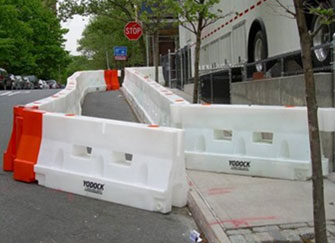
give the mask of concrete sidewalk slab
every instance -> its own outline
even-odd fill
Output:
[[[267,242],[291,242],[288,231],[286,230],[294,230],[290,233],[296,237],[290,237],[300,242],[299,234],[304,235],[313,233],[312,181],[292,181],[231,175],[187,170],[190,181],[192,190],[198,192],[199,196],[192,196],[197,204],[208,205],[202,216],[206,218],[206,230],[200,225],[201,229],[208,235],[215,234],[219,225],[223,232],[226,236],[216,237],[222,242],[227,242],[227,235],[232,242],[261,242],[268,238]],[[324,184],[326,212],[326,216],[329,223],[329,232],[334,233],[332,224],[335,223],[335,184],[331,181],[325,178]],[[191,211],[194,212],[195,207],[190,204]]]

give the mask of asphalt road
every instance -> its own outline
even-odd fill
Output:
[[[0,188],[0,242],[10,243],[23,242],[90,242],[162,242],[166,243],[189,242],[189,230],[197,228],[187,208],[174,208],[170,214],[165,215],[158,213],[149,212],[116,204],[84,197],[68,193],[45,188],[34,183],[30,184],[14,181],[11,173],[2,171],[2,155],[7,146],[12,124],[12,107],[17,104],[24,104],[54,94],[57,90],[34,90],[30,91],[19,91],[6,94],[6,91],[0,91],[0,149],[1,153]],[[120,118],[131,121],[135,120],[130,109],[126,107],[123,98],[119,92],[105,92],[98,94],[89,94],[84,103],[83,114],[115,119]]]

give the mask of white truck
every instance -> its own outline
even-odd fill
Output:
[[[293,0],[222,0],[213,9],[221,9],[223,18],[214,23],[203,30],[200,58],[200,70],[220,68],[229,66],[232,67],[247,63],[253,63],[263,59],[279,56],[283,54],[299,50],[300,46],[297,26],[294,17],[287,10],[294,12],[294,7]],[[195,39],[194,34],[180,26],[180,47],[189,46],[191,53],[191,61],[193,64],[194,58],[194,46]],[[329,47],[323,47],[313,50],[313,57],[314,65],[319,66],[329,64],[331,57]],[[331,41],[333,31],[332,26],[328,26],[324,25],[313,40],[313,46],[321,45]],[[312,31],[318,28],[321,24],[321,18],[310,14],[306,13],[306,17],[308,28]],[[307,0],[305,2],[306,6],[317,6],[321,4],[328,7],[335,7],[335,0],[321,0],[317,1]],[[258,71],[262,71],[262,65],[256,66]]]

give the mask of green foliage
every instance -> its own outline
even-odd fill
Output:
[[[63,48],[64,40],[62,36],[67,30],[61,29],[60,22],[52,11],[44,7],[40,0],[0,0],[0,67],[6,68],[10,73],[21,74],[34,74],[43,79],[56,78],[59,74],[59,69],[65,67],[69,61],[68,53]]]
[[[47,8],[51,10],[56,14],[57,10],[56,6],[57,2],[57,0],[42,0],[43,5]]]
[[[198,32],[203,30],[207,26],[213,23],[217,20],[223,16],[220,16],[222,9],[214,9],[215,4],[219,3],[220,0],[184,0],[180,1],[170,0],[170,3],[178,14],[180,24],[192,32],[196,34]]]
[[[215,4],[219,3],[220,0],[180,0],[182,1],[168,0],[171,2],[169,4],[174,8],[179,17],[179,23],[185,28],[195,34],[196,38],[194,65],[194,82],[193,103],[198,103],[199,69],[200,54],[201,38],[201,34],[204,28],[214,23],[219,19],[225,17],[219,15],[223,12],[219,9],[215,9]]]
[[[59,10],[59,16],[64,20],[71,18],[72,16],[76,14],[84,16],[93,15],[105,16],[114,18],[116,20],[126,22],[130,21],[135,19],[135,8],[133,0],[67,0],[60,3]]]
[[[88,59],[84,56],[69,56],[70,63],[67,66],[67,67],[60,72],[60,77],[58,78],[61,82],[65,84],[68,77],[69,77],[73,74],[78,71],[91,70],[92,70],[92,61]]]
[[[90,65],[90,69],[105,69],[107,65],[106,62],[106,52],[109,59],[111,69],[112,68],[120,68],[123,61],[114,61],[113,50],[114,46],[128,46],[128,60],[126,61],[126,65],[131,66],[139,66],[143,64],[143,59],[140,51],[140,46],[139,42],[135,41],[130,41],[124,36],[123,31],[123,24],[109,17],[103,16],[98,16],[90,20],[89,24],[84,31],[82,39],[79,41],[79,45],[78,51],[80,51],[86,58],[91,60]]]
[[[123,29],[127,22],[135,20],[136,13],[135,2],[134,0],[69,0],[61,2],[59,9],[59,15],[64,20],[72,17],[73,15],[78,14],[84,16],[90,15],[95,17],[91,22],[84,32],[82,40],[78,43],[80,44],[79,50],[87,57],[92,59],[96,64],[93,68],[106,68],[106,50],[108,53],[111,68],[122,64],[119,62],[114,62],[112,46],[119,46],[123,45],[128,47],[128,51],[129,57],[126,65],[143,65],[145,58],[145,44],[143,38],[135,42],[128,41],[124,36]]]
[[[333,8],[328,8],[324,6],[320,6],[318,7],[311,7],[309,10],[310,14],[317,15],[321,17],[324,24],[329,25],[335,22],[335,9]]]
[[[141,21],[144,27],[146,32],[153,33],[160,30],[164,28],[168,25],[172,23],[175,18],[178,17],[175,6],[170,0],[148,0],[144,1],[142,0],[138,0],[134,2],[136,2],[139,20]]]

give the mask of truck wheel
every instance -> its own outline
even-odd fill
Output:
[[[311,27],[311,31],[312,33],[319,28],[321,28],[317,34],[316,34],[312,40],[312,46],[315,47],[328,43],[332,42],[332,35],[334,32],[334,24],[328,25],[322,23],[322,18],[319,16],[314,16],[312,22]],[[312,53],[312,57],[314,66],[317,67],[327,66],[330,65],[331,59],[331,51],[330,46],[325,46],[313,50]]]
[[[268,51],[267,49],[267,45],[265,35],[263,32],[264,31],[259,30],[255,35],[253,43],[253,61],[256,62],[264,59],[267,58]],[[263,70],[262,64],[258,64],[257,66],[256,64],[256,68],[259,72]]]

